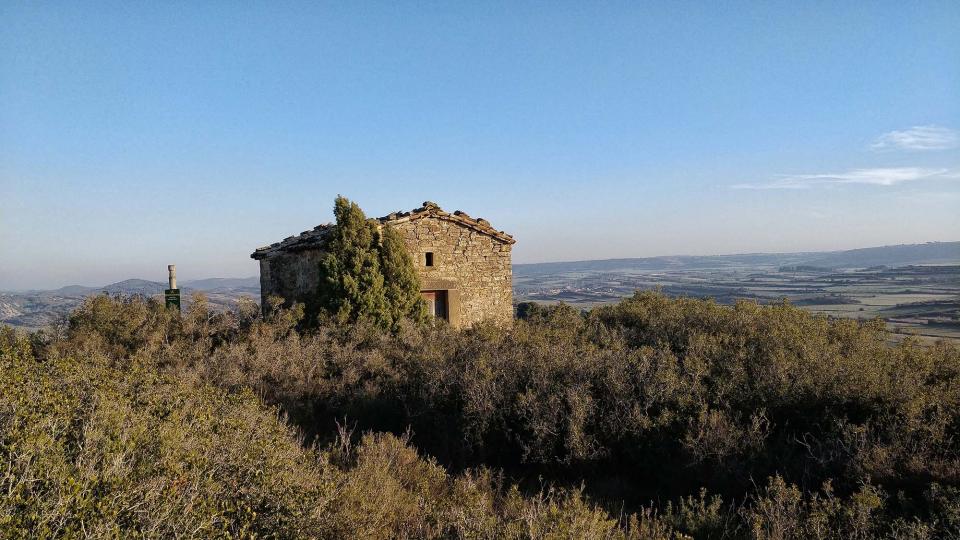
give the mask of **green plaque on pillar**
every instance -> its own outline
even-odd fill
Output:
[[[165,304],[167,308],[175,307],[179,312],[181,308],[180,295],[180,289],[165,289]]]

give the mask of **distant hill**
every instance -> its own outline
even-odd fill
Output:
[[[96,292],[105,292],[109,294],[138,295],[151,296],[157,294],[162,294],[167,287],[166,283],[157,282],[138,279],[130,279],[115,283],[105,286]]]
[[[46,291],[35,291],[39,294],[47,296],[71,296],[91,294],[96,292],[97,288],[77,285],[73,285],[67,286],[58,289]]]
[[[514,264],[514,275],[529,276],[567,272],[591,272],[640,270],[649,271],[665,271],[687,269],[763,267],[807,266],[831,269],[848,269],[881,266],[893,267],[923,264],[951,264],[960,263],[960,242],[932,242],[923,244],[896,245],[829,252],[767,253],[704,256],[674,256],[521,264]]]
[[[78,306],[86,296],[104,293],[112,295],[149,297],[161,295],[167,287],[167,283],[138,279],[129,279],[99,287],[73,285],[51,290],[0,293],[0,323],[27,329],[38,329],[52,324]],[[259,277],[247,278],[213,278],[181,282],[180,287],[185,307],[189,304],[192,293],[203,292],[207,297],[209,304],[216,309],[224,309],[233,307],[238,299],[245,296],[259,302]]]
[[[834,268],[864,268],[876,266],[901,266],[923,264],[948,264],[960,261],[960,242],[931,242],[923,244],[900,245],[866,248],[834,252],[820,253],[805,261],[807,265]]]

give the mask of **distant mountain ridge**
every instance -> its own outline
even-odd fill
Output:
[[[524,276],[562,272],[585,272],[627,270],[667,271],[672,269],[717,268],[736,266],[790,266],[803,265],[834,269],[863,268],[875,266],[888,266],[892,267],[927,264],[943,264],[960,263],[960,241],[895,245],[826,252],[768,253],[699,256],[691,255],[558,262],[514,264],[514,274]]]
[[[854,249],[844,251],[820,253],[815,257],[805,262],[805,264],[833,268],[859,268],[875,266],[900,266],[924,264],[948,264],[960,261],[960,242],[932,242],[923,244],[913,244]]]
[[[97,294],[105,292],[109,294],[141,294],[145,295],[160,294],[167,288],[167,283],[134,278],[98,287],[94,286],[71,285],[51,290],[33,290],[18,292],[5,291],[12,294],[34,294],[46,296],[83,296],[91,294]],[[212,291],[228,289],[256,289],[259,295],[259,277],[253,276],[245,278],[210,278],[184,281],[177,284],[182,291]]]
[[[153,297],[162,294],[167,287],[168,283],[139,279],[129,279],[98,287],[72,285],[50,290],[15,292],[0,292],[0,323],[28,329],[37,329],[51,324],[77,307],[87,296],[105,293],[112,295]],[[193,293],[202,292],[207,296],[208,302],[213,308],[224,309],[232,307],[240,297],[246,296],[258,302],[260,293],[259,286],[259,276],[246,278],[212,278],[182,281],[179,285],[181,292],[184,297],[184,305],[188,304]]]

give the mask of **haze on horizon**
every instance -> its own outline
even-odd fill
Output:
[[[485,219],[516,237],[515,263],[687,254],[816,251],[960,239],[960,3],[847,3],[741,2],[719,6],[668,3],[546,4],[284,3],[250,5],[89,3],[75,6],[6,1],[0,9],[0,290],[104,284],[131,277],[163,280],[167,263],[177,263],[180,279],[251,276],[258,272],[249,254],[256,248],[331,220],[333,198],[340,193],[357,201],[372,217],[414,208],[426,199]]]

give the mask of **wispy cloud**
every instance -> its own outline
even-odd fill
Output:
[[[903,130],[896,130],[881,135],[870,147],[876,151],[899,150],[915,150],[919,151],[934,150],[945,150],[960,147],[960,132],[945,127],[930,125],[928,126],[916,126]]]
[[[902,183],[930,179],[960,179],[960,173],[943,168],[899,167],[901,168],[880,168],[856,169],[840,173],[805,174],[795,175],[779,175],[771,181],[751,184],[739,184],[730,186],[734,189],[806,189],[816,187],[856,184],[880,186],[891,186]]]

